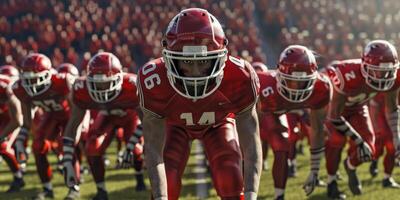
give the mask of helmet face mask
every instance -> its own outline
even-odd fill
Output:
[[[312,95],[313,89],[318,76],[316,60],[313,54],[310,50],[303,46],[297,45],[291,45],[284,50],[281,54],[280,58],[276,77],[277,81],[277,86],[278,92],[282,97],[291,102],[298,103],[304,102],[306,100]]]
[[[383,40],[374,40],[367,44],[364,50],[362,58],[362,63],[361,72],[365,79],[368,86],[375,90],[380,91],[385,91],[390,90],[393,86],[396,80],[397,76],[397,71],[399,67],[399,63],[398,59],[397,52],[394,46],[388,42]]]
[[[49,89],[51,85],[51,78],[53,73],[50,59],[46,56],[42,54],[38,53],[32,53],[27,55],[23,62],[21,66],[21,72],[20,74],[21,84],[27,93],[27,94],[31,96],[35,96],[43,93]]]
[[[381,63],[381,66],[370,65],[368,64],[364,64],[362,68],[362,73],[366,79],[366,83],[372,88],[379,91],[387,91],[387,90],[391,89],[394,84],[397,77],[397,69],[399,68],[398,64],[394,65],[392,64],[394,63]]]
[[[103,103],[108,102],[116,98],[120,92],[121,91],[122,81],[122,73],[115,76],[109,77],[105,75],[101,74],[96,74],[91,76],[87,76],[87,85],[90,92],[89,93],[92,99],[93,99],[97,102],[99,102]]]
[[[123,78],[122,67],[117,57],[110,53],[102,52],[97,54],[89,61],[88,65],[88,69],[87,80],[86,82],[90,97],[97,103],[105,103],[109,102],[118,97],[122,89]]]
[[[52,74],[50,70],[48,71],[43,71],[38,73],[30,72],[25,72],[21,73],[21,83],[27,93],[31,96],[39,95],[40,94],[46,91],[51,85],[51,76]]]
[[[278,73],[277,76],[278,91],[281,95],[282,96],[289,101],[294,102],[302,102],[308,99],[308,98],[312,93],[317,76],[316,72],[310,75],[309,75],[305,72],[295,72],[291,75],[282,73]]]
[[[179,94],[187,98],[194,99],[199,99],[207,97],[215,91],[221,83],[223,75],[223,71],[227,57],[227,50],[225,49],[207,52],[206,47],[198,47],[198,49],[205,49],[205,52],[175,52],[164,49],[163,52],[164,61],[166,64],[168,70],[167,74],[171,85]],[[193,64],[195,61],[200,63],[205,60],[209,67],[203,72],[203,68],[199,69],[192,69],[198,71],[202,71],[202,75],[191,75],[193,74],[186,75],[181,63],[185,62],[192,63],[193,67],[198,67]],[[192,46],[188,48],[194,49],[197,47]],[[185,64],[186,67],[191,64]],[[185,45],[184,49],[187,49]]]
[[[223,76],[223,71],[227,57],[227,51],[226,47],[227,41],[221,25],[216,18],[205,10],[197,8],[190,8],[182,11],[172,19],[167,29],[163,43],[164,48],[162,52],[164,62],[167,69],[167,74],[170,84],[178,94],[187,98],[195,100],[204,98],[212,94],[220,86]]]

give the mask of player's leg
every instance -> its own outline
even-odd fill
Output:
[[[48,160],[47,155],[51,147],[50,141],[46,139],[49,135],[55,132],[59,133],[59,130],[57,128],[57,121],[53,119],[50,114],[47,113],[42,116],[41,120],[34,133],[33,143],[32,144],[32,148],[35,159],[35,163],[39,177],[43,186],[43,191],[36,195],[35,199],[41,199],[47,197],[53,197],[53,187],[51,182],[52,176],[52,170]]]
[[[103,160],[103,156],[105,153],[107,148],[110,144],[114,136],[114,132],[112,132],[115,126],[115,122],[112,116],[106,116],[101,114],[97,114],[96,118],[92,128],[90,129],[86,143],[85,151],[91,172],[97,188],[97,194],[93,199],[108,199],[108,194],[105,183],[105,164]]]
[[[184,130],[178,127],[170,126],[166,126],[166,140],[164,150],[164,161],[167,179],[168,193],[168,200],[175,200],[179,199],[181,189],[182,181],[182,177],[190,152],[191,140],[187,134]]]
[[[24,187],[25,183],[23,179],[23,173],[17,160],[14,153],[12,146],[18,134],[18,131],[15,131],[9,135],[6,140],[0,143],[0,155],[4,160],[7,164],[13,174],[13,182],[11,182],[9,189],[8,188],[7,193],[16,192],[20,191],[22,187]]]
[[[134,136],[137,140],[138,142],[132,150],[133,156],[134,154],[133,166],[135,170],[136,185],[135,189],[137,190],[135,191],[142,191],[146,189],[145,182],[144,184],[143,167],[144,163],[143,156],[143,148],[144,142],[142,134],[140,128],[140,131],[136,132],[136,129],[140,122],[140,121],[136,113],[136,112],[129,111],[127,116],[122,119],[121,119],[123,131],[122,140],[127,144],[131,137]]]
[[[395,150],[394,146],[393,139],[390,129],[386,129],[384,135],[384,144],[386,151],[386,155],[385,155],[383,163],[384,167],[384,177],[382,181],[382,185],[383,187],[394,188],[400,188],[400,185],[393,179],[392,175],[395,164]]]
[[[224,200],[231,199],[240,199],[243,191],[243,178],[241,165],[242,161],[241,152],[238,141],[234,121],[228,121],[207,131],[201,140],[205,149],[206,156],[209,162],[212,176],[213,183],[219,197]]]
[[[366,108],[359,111],[346,118],[351,125],[360,135],[370,148],[372,152],[373,158],[375,158],[375,135],[373,134],[373,130],[371,121],[368,110]],[[348,156],[344,162],[344,166],[348,175],[349,179],[348,183],[349,187],[353,194],[358,195],[362,193],[362,188],[361,183],[357,176],[356,169],[362,162],[359,157],[357,152],[357,148],[358,148],[354,142],[350,140],[350,146],[348,152]]]
[[[346,143],[346,137],[336,131],[335,127],[331,123],[327,122],[326,126],[328,130],[328,139],[325,144],[326,169],[328,174],[327,187],[327,196],[334,199],[343,199],[347,197],[339,190],[337,182],[337,174],[340,162],[341,162],[341,154],[344,147]]]

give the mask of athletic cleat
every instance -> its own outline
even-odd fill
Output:
[[[290,166],[289,164],[288,173],[288,177],[293,178],[293,177],[297,177],[297,170],[296,165],[292,164]]]
[[[6,192],[7,193],[12,193],[20,191],[25,185],[25,183],[23,179],[24,178],[18,178],[14,177],[13,183],[12,181],[9,188]]]
[[[80,195],[79,191],[72,188],[70,188],[68,193],[66,197],[65,196],[64,200],[74,200],[79,199]]]
[[[378,162],[376,160],[372,160],[370,165],[369,170],[370,173],[372,178],[376,177],[378,173],[378,166],[377,168]]]
[[[392,177],[384,179],[382,181],[382,186],[385,188],[391,188],[400,189],[400,185],[396,182],[395,181]]]
[[[143,174],[141,173],[134,175],[136,176],[136,180],[137,184],[135,188],[136,191],[144,191],[146,190],[146,186],[144,180]]]
[[[46,188],[43,188],[43,191],[37,194],[36,196],[32,197],[32,200],[41,200],[50,199],[54,199],[54,195],[53,190],[50,190]]]
[[[356,173],[356,170],[352,170],[348,168],[347,161],[347,159],[345,159],[343,163],[344,165],[344,167],[348,176],[348,185],[351,191],[354,195],[361,195],[362,191],[362,187],[360,182]]]
[[[108,192],[105,190],[98,188],[97,187],[97,192],[96,196],[93,197],[92,200],[108,200]]]
[[[327,196],[332,199],[338,200],[342,200],[346,199],[346,195],[338,189],[338,186],[336,181],[333,181],[327,185]]]

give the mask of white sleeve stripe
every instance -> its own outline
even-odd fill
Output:
[[[345,94],[344,90],[343,92],[345,81],[344,83],[344,79],[342,73],[341,74],[340,70],[335,69],[334,67],[330,66],[331,67],[327,67],[330,68],[336,75],[336,76],[339,80],[341,84],[340,83],[340,87],[337,87],[337,85],[333,83],[331,84],[333,85],[335,90],[341,94]]]
[[[150,113],[157,118],[163,118],[162,115],[160,115],[146,108],[145,109],[144,98],[145,100],[142,89],[140,82],[141,82],[140,79],[140,71],[137,76],[137,88],[139,99],[140,107],[142,110],[147,112]]]

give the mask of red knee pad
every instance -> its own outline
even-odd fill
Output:
[[[0,143],[0,151],[2,152],[7,150],[8,142],[6,141],[2,141],[4,142]]]
[[[100,148],[101,145],[97,139],[93,138],[88,140],[85,147],[85,151],[87,156],[100,156],[104,154],[105,150]]]
[[[116,137],[119,141],[123,141],[124,139],[124,129],[122,128],[118,128],[115,130],[116,136]]]
[[[222,199],[230,197],[240,197],[240,195],[243,191],[243,179],[241,165],[241,158],[235,153],[231,153],[233,154],[228,154],[222,155],[217,158],[214,158],[210,163],[210,167],[212,168],[214,184],[217,193]]]
[[[47,154],[50,149],[51,149],[51,145],[50,141],[46,140],[34,140],[32,144],[32,149],[33,153],[38,154]]]
[[[269,130],[268,133],[268,141],[273,151],[282,151],[289,152],[289,144],[288,133],[286,132],[281,132]]]
[[[326,145],[329,145],[330,147],[337,148],[342,148],[345,146],[346,142],[346,137],[336,131],[336,130],[333,126],[333,125],[328,122],[327,121],[326,126],[328,130],[328,139],[326,143]]]

